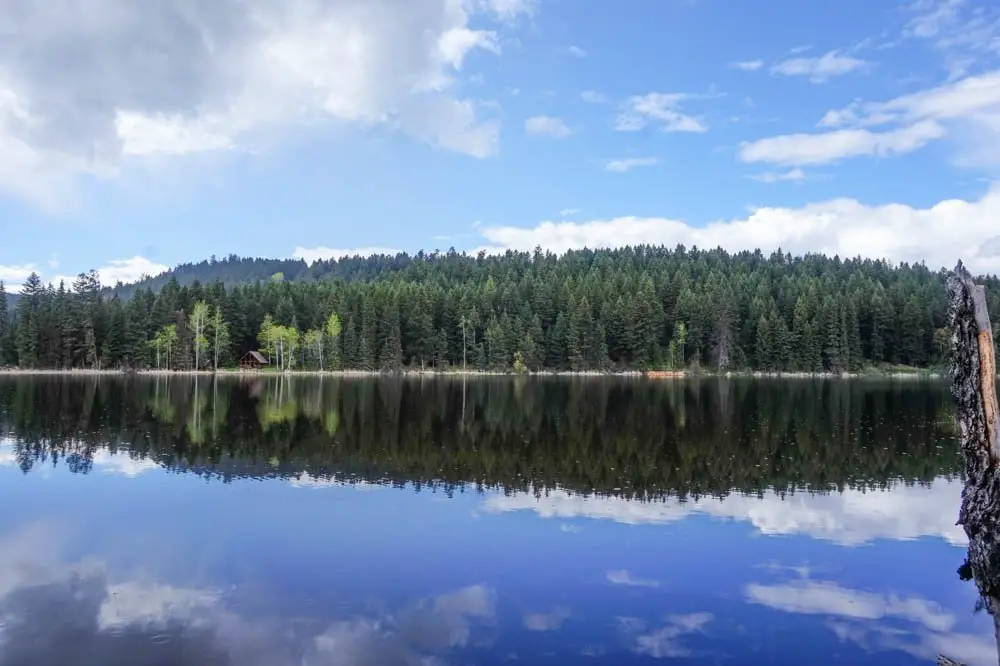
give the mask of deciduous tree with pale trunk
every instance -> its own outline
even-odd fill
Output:
[[[209,319],[210,311],[208,304],[204,301],[197,301],[192,309],[188,324],[193,334],[193,339],[192,343],[195,359],[195,370],[200,369],[201,350],[202,351],[208,348],[208,341],[205,334]]]

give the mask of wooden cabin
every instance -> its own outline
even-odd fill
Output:
[[[240,370],[259,370],[268,365],[269,363],[268,359],[259,352],[257,351],[249,351],[240,359],[239,364]]]

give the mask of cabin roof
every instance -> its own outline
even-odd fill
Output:
[[[254,360],[260,363],[265,365],[269,363],[268,359],[261,354],[260,352],[256,351],[250,351],[244,356],[244,360]]]

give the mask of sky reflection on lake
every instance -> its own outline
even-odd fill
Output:
[[[8,434],[0,449],[0,590],[0,664],[240,664],[259,665],[581,663],[797,664],[806,663],[892,664],[929,663],[940,653],[974,666],[997,663],[991,618],[976,612],[976,588],[956,575],[967,543],[956,521],[961,486],[949,457],[928,462],[929,478],[893,474],[822,493],[781,488],[700,495],[655,492],[629,494],[581,491],[582,479],[567,474],[565,486],[539,480],[524,490],[469,477],[481,486],[437,483],[414,468],[395,467],[385,454],[410,440],[375,440],[363,459],[342,452],[363,422],[349,417],[346,388],[339,396],[340,427],[326,445],[332,460],[258,440],[256,462],[236,448],[190,455],[189,436],[137,408],[120,420],[105,409],[73,421],[74,442],[50,437],[44,459],[38,455],[51,418],[27,419],[0,384],[0,421]],[[585,478],[594,480],[637,454],[622,449]],[[488,468],[491,462],[455,451],[455,469]],[[222,479],[210,469],[232,469],[236,463],[265,470]],[[695,439],[704,414],[688,411],[685,439]],[[920,442],[909,424],[912,451],[937,451],[938,441]],[[583,440],[568,433],[550,443],[560,451]],[[861,436],[853,459],[860,470],[870,447]],[[241,410],[241,394],[227,394],[230,419]],[[115,442],[111,448],[86,444],[87,432]],[[310,437],[300,422],[288,434],[294,442]],[[503,435],[503,444],[530,433],[517,427]],[[524,453],[523,469],[537,469],[536,453]],[[357,471],[375,459],[389,471]],[[750,432],[730,424],[737,440]],[[794,485],[819,483],[803,476]]]

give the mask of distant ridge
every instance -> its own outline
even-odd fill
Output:
[[[196,263],[182,263],[165,272],[116,288],[112,285],[103,285],[123,297],[127,298],[138,289],[150,289],[156,292],[166,285],[171,279],[175,279],[180,286],[186,286],[198,281],[204,284],[220,281],[229,286],[270,280],[275,274],[282,274],[285,280],[296,281],[309,269],[308,263],[300,259],[282,259],[248,258],[232,254],[218,261],[215,257]]]

